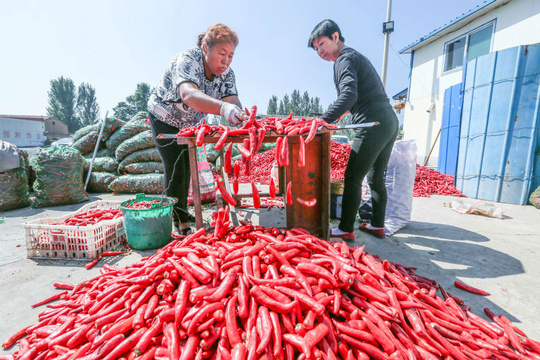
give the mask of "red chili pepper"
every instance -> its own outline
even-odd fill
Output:
[[[228,193],[225,187],[223,178],[222,177],[218,175],[216,180],[217,184],[217,186],[219,190],[226,202],[232,206],[236,206],[237,205],[237,201]]]
[[[308,331],[304,338],[302,343],[302,347],[303,351],[307,358],[311,358],[311,352],[314,346],[318,343],[328,334],[329,330],[327,326],[323,323],[319,323],[313,330]]]
[[[276,187],[273,178],[270,179],[270,183],[269,190],[270,198],[274,199],[276,196]]]
[[[257,188],[255,184],[256,183],[251,183],[252,189],[252,194],[253,198],[254,206],[256,209],[259,209],[261,205],[260,204],[260,196]]]
[[[241,144],[237,144],[237,148],[241,154],[242,154],[243,158],[247,159],[251,159],[253,155],[252,153]]]
[[[228,146],[225,153],[224,158],[224,169],[227,174],[230,174],[231,172],[231,164],[232,150],[233,144],[231,141]]]
[[[106,251],[101,254],[103,256],[114,256],[121,255],[125,253],[124,251]]]
[[[281,135],[282,133],[283,135],[283,126],[280,120],[279,119],[275,119],[276,133]]]
[[[289,181],[287,185],[286,202],[287,205],[292,205],[292,183]]]
[[[204,137],[207,131],[207,128],[203,119],[203,124],[199,127],[196,138],[196,142],[195,143],[197,147],[199,147],[203,146],[204,142]]]
[[[61,289],[70,290],[74,289],[74,285],[68,283],[62,282],[55,282],[54,285],[54,287]]]
[[[224,130],[220,138],[216,143],[214,148],[215,148],[216,151],[220,151],[222,148],[228,136],[229,130],[229,128],[228,127],[224,127],[223,126]]]
[[[487,292],[473,287],[465,284],[461,282],[457,281],[455,281],[454,284],[456,287],[469,292],[480,295],[491,295],[491,294]]]
[[[233,192],[235,196],[238,194],[239,188],[239,184],[238,180],[234,180],[233,183]]]
[[[306,139],[305,138],[305,143],[308,143],[313,139],[317,132],[318,126],[317,126],[318,124],[317,119],[313,119],[311,125],[309,133]]]
[[[289,151],[288,140],[288,136],[285,136],[281,145],[281,152],[279,156],[281,156],[281,160],[282,166],[289,166]]]
[[[299,143],[299,151],[298,166],[302,167],[305,166],[305,142],[303,137],[301,135],[299,138],[300,142]]]
[[[282,161],[281,155],[282,151],[282,145],[284,137],[278,137],[276,141],[275,152],[275,158],[277,162],[278,166],[283,166]]]
[[[313,198],[309,200],[304,200],[300,198],[296,198],[297,202],[298,202],[304,206],[308,207],[312,207],[317,203],[317,199],[315,198]]]
[[[225,320],[228,338],[232,348],[233,347],[242,342],[239,334],[237,325],[236,320],[236,309],[237,295],[234,295],[228,300],[225,313]]]

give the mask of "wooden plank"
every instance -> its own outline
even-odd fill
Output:
[[[200,189],[198,171],[197,161],[196,154],[196,147],[193,141],[188,143],[188,148],[190,164],[190,170],[191,176],[193,197],[195,214],[196,224],[197,229],[203,228],[202,210],[200,193]]]
[[[287,184],[290,180],[292,187],[292,195],[293,201],[292,205],[286,205],[287,223],[287,228],[302,227],[313,233],[323,237],[329,225],[323,225],[324,216],[320,216],[322,212],[326,211],[326,205],[327,195],[322,186],[327,183],[322,177],[329,176],[329,172],[325,171],[324,167],[328,164],[328,159],[322,155],[325,153],[323,137],[318,135],[309,143],[305,147],[306,165],[303,167],[298,166],[299,140],[299,136],[289,137],[289,165],[286,169],[286,178]],[[317,202],[314,206],[308,207],[301,204],[295,199],[309,200],[316,197]]]
[[[329,227],[331,194],[330,190],[331,176],[331,157],[330,153],[331,145],[331,137],[332,133],[324,133],[315,137],[321,137],[322,142],[321,147],[321,196],[320,200],[321,204],[320,214],[321,222],[321,231],[322,229],[321,237],[327,240],[329,239],[330,231]]]

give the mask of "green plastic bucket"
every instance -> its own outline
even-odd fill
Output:
[[[131,199],[121,203],[119,207],[122,211],[125,230],[128,244],[132,249],[143,250],[154,249],[159,248],[167,244],[171,241],[172,225],[172,207],[178,201],[174,198],[168,197],[146,197],[145,194],[137,194],[135,199]],[[166,204],[156,203],[151,205],[151,208],[143,209],[128,208],[127,206],[144,201],[151,201],[158,200]]]

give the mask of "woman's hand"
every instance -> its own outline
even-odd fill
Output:
[[[237,125],[241,124],[242,120],[244,120],[247,118],[240,107],[234,104],[226,102],[223,102],[223,103],[220,108],[220,115],[226,118],[230,124]]]

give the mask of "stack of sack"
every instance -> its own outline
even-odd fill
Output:
[[[92,169],[87,188],[91,192],[142,193],[154,194],[163,192],[163,165],[152,135],[147,112],[140,112],[127,122],[111,118],[106,125],[96,156],[92,165]],[[74,136],[73,147],[77,148],[85,158],[85,179],[90,166],[101,124],[97,124],[79,130]]]
[[[114,156],[114,152],[107,148],[106,144],[113,134],[117,132],[124,126],[125,122],[121,120],[113,118],[108,118],[104,127],[98,150],[92,166],[92,172],[87,185],[87,191],[92,192],[110,192],[108,185],[118,177],[117,169],[118,163]],[[84,158],[83,163],[84,171],[83,178],[86,178],[102,124],[97,122],[97,124],[89,125],[80,129],[73,135],[71,147],[77,149]]]
[[[107,144],[107,148],[114,152],[115,158],[118,162],[118,171],[121,175],[108,186],[113,192],[122,193],[139,193],[156,194],[164,192],[163,179],[163,165],[155,144],[150,126],[147,112],[139,112],[117,133],[113,134],[110,141]]]

